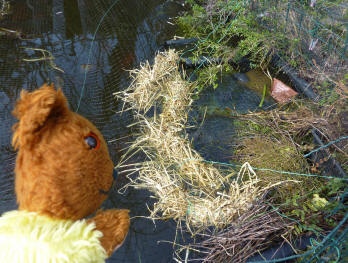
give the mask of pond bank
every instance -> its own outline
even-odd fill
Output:
[[[295,239],[300,235],[315,234],[319,243],[329,233],[343,241],[341,234],[346,230],[342,225],[346,209],[344,205],[347,201],[346,173],[348,169],[348,154],[345,136],[348,132],[343,115],[348,112],[346,78],[343,73],[346,68],[346,55],[333,54],[328,57],[323,53],[322,45],[311,44],[309,55],[313,57],[312,62],[319,68],[321,59],[334,60],[338,69],[335,76],[328,70],[319,76],[303,57],[306,55],[301,53],[297,62],[293,55],[306,39],[296,32],[289,31],[301,40],[283,35],[286,12],[291,16],[286,25],[292,25],[299,9],[306,13],[305,19],[322,22],[315,12],[309,12],[313,7],[302,5],[291,6],[286,3],[275,5],[274,9],[267,9],[272,1],[265,1],[263,16],[256,1],[234,1],[229,3],[222,1],[208,1],[210,3],[190,2],[193,10],[178,18],[182,36],[191,41],[179,40],[189,47],[181,49],[181,56],[187,68],[193,68],[193,75],[188,71],[189,78],[195,86],[192,108],[194,113],[192,119],[193,126],[191,138],[194,148],[208,161],[218,166],[231,165],[236,163],[250,162],[263,184],[285,180],[298,180],[297,185],[286,184],[278,186],[276,191],[270,191],[266,201],[279,211],[284,219],[291,219],[296,224],[277,234],[280,239],[275,238],[275,243],[281,242],[280,235],[287,239]],[[260,66],[265,72],[270,62],[283,70],[285,75],[275,68],[269,70],[273,76],[278,76],[299,89],[310,99],[298,98],[287,104],[280,104],[268,111],[241,112],[233,108],[217,106],[216,101],[212,103],[214,96],[230,101],[239,97],[238,93],[234,93],[222,84],[229,74],[233,74],[229,61],[237,61],[246,56],[250,67]],[[316,141],[319,133],[326,155],[314,154],[315,158],[308,158],[318,146],[313,143],[313,137]],[[283,59],[267,59],[267,54],[275,50],[281,55]],[[311,251],[303,254],[303,259],[315,257],[324,252]],[[221,257],[219,262],[230,260],[232,251],[225,248],[225,257]],[[348,9],[337,1],[330,6],[331,10],[339,8]],[[338,174],[334,173],[335,157],[341,163],[343,169],[337,168]],[[219,234],[213,231],[206,240],[217,240]],[[334,45],[344,49],[345,44],[337,38]],[[325,3],[320,2],[315,10],[320,14]],[[334,259],[340,256],[329,252],[325,256]],[[204,251],[208,253],[217,253],[213,246]],[[221,116],[230,118],[230,122],[221,123]],[[174,41],[167,42],[166,46],[179,43]],[[323,243],[325,247],[330,248],[330,243]],[[336,21],[335,27],[340,28],[340,24]],[[269,31],[270,24],[275,26]],[[278,21],[278,25],[274,25],[274,21]],[[227,129],[221,133],[222,127]],[[317,133],[313,135],[313,127]]]

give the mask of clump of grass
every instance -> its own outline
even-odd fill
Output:
[[[311,130],[314,129],[324,137],[327,142],[332,141],[346,134],[346,128],[342,124],[341,117],[347,112],[347,106],[344,106],[344,100],[339,99],[334,107],[329,105],[323,107],[313,102],[297,100],[287,105],[279,105],[277,109],[269,111],[252,113],[240,115],[237,114],[238,121],[236,122],[240,137],[247,137],[260,136],[267,137],[272,136],[271,141],[286,141],[297,153],[299,159],[304,153],[309,151],[316,147],[312,142]],[[332,145],[329,149],[331,154],[337,157],[342,156],[341,161],[343,165],[348,156],[345,143]]]
[[[130,186],[137,188],[146,189],[153,193],[157,201],[152,209],[150,217],[154,219],[166,219],[171,218],[181,221],[185,221],[189,231],[202,231],[213,225],[217,230],[226,226],[239,216],[250,209],[256,200],[262,197],[270,186],[266,184],[262,187],[258,184],[259,180],[248,164],[244,164],[238,175],[231,171],[227,173],[220,171],[211,164],[204,162],[203,158],[193,149],[185,131],[188,110],[192,102],[191,97],[192,85],[183,79],[176,63],[179,59],[178,54],[171,50],[167,52],[158,54],[152,67],[147,63],[142,65],[140,69],[131,71],[133,82],[127,90],[117,94],[135,114],[139,131],[137,139],[133,142],[124,158],[126,159],[137,151],[146,155],[146,161],[136,164],[133,171],[138,172],[137,179],[131,179]]]
[[[288,180],[288,182],[278,186],[276,192],[283,200],[290,195],[298,192],[299,191],[306,191],[311,185],[314,186],[312,177],[309,179],[300,175],[292,175],[274,172],[275,171],[280,171],[302,173],[308,173],[309,169],[309,166],[306,160],[301,153],[299,153],[293,143],[285,138],[278,139],[267,136],[257,136],[252,138],[246,138],[241,141],[240,148],[237,152],[236,155],[242,163],[247,160],[249,161],[252,167],[262,168],[262,170],[257,170],[259,178],[262,178],[261,183],[262,184],[267,182],[273,184],[281,181]],[[301,184],[301,187],[296,186],[300,180]],[[296,183],[292,180],[296,180]]]

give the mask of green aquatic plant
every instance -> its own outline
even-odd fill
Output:
[[[259,105],[260,109],[263,105],[263,104],[266,94],[267,87],[268,86],[264,85],[262,98],[260,104]]]

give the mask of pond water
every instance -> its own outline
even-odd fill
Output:
[[[50,0],[37,0],[33,1],[18,0],[9,2],[10,8],[7,15],[0,17],[0,165],[1,172],[0,179],[0,213],[17,208],[13,188],[13,173],[15,158],[15,153],[10,145],[11,137],[11,127],[15,121],[11,114],[15,102],[22,89],[34,90],[46,82],[52,82],[62,88],[68,99],[71,108],[88,118],[100,129],[109,145],[110,155],[116,164],[132,132],[127,126],[132,120],[131,115],[115,113],[121,109],[122,104],[114,99],[113,93],[127,87],[129,83],[129,74],[128,70],[147,60],[151,60],[164,41],[173,37],[175,30],[174,26],[167,22],[183,8],[179,2],[158,0]],[[132,218],[130,230],[125,243],[107,262],[171,262],[173,250],[170,243],[157,243],[162,240],[174,240],[176,227],[173,221],[154,223],[147,219],[140,217],[149,214],[146,205],[152,203],[149,193],[130,189],[121,195],[115,190],[103,206],[130,209]],[[122,187],[127,181],[120,175],[117,182],[117,187]]]
[[[116,165],[133,132],[128,126],[132,121],[132,115],[117,113],[123,104],[115,100],[113,93],[123,89],[129,85],[129,70],[148,60],[152,60],[164,41],[173,38],[176,28],[168,21],[182,10],[181,1],[147,0],[38,0],[32,1],[18,0],[9,2],[10,8],[7,15],[0,17],[0,178],[0,213],[16,208],[13,186],[13,173],[15,158],[15,153],[10,145],[11,137],[11,127],[15,121],[11,114],[14,104],[22,89],[34,90],[46,82],[53,82],[56,86],[61,87],[68,98],[71,109],[75,110],[89,119],[100,129],[108,143],[111,156]],[[117,186],[103,206],[107,208],[113,207],[130,209],[132,218],[130,230],[125,243],[107,262],[173,262],[173,245],[163,241],[173,241],[176,237],[176,225],[173,220],[153,222],[143,217],[149,214],[147,205],[151,206],[154,201],[146,191],[141,191],[130,188],[121,195],[116,191],[128,182],[121,174],[117,180]],[[221,115],[219,109],[234,108],[241,111],[254,110],[260,102],[261,96],[260,90],[249,89],[255,81],[240,82],[240,76],[232,75],[224,77],[216,91],[207,90],[193,106],[216,108],[205,120],[204,125],[195,130],[195,146],[208,159],[223,161],[227,143],[231,140],[233,125],[230,118]],[[212,154],[218,140],[219,155]],[[260,73],[247,73],[249,79]],[[266,98],[264,108],[272,103]]]
[[[222,75],[220,80],[217,82],[218,86],[215,90],[211,87],[203,90],[198,99],[194,101],[189,116],[190,121],[194,127],[188,130],[193,146],[201,155],[205,159],[211,161],[229,163],[235,150],[236,126],[234,115],[263,110],[269,110],[275,106],[275,102],[269,94],[271,81],[259,68],[245,73],[231,73]],[[263,96],[263,91],[265,84],[267,92],[262,105],[260,103]]]

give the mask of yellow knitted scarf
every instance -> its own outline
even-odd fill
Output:
[[[106,258],[106,253],[99,240],[102,235],[101,231],[95,230],[95,224],[89,224],[84,220],[80,220],[76,221],[53,219],[46,216],[41,216],[36,213],[15,210],[5,213],[0,218],[0,262],[3,263],[104,263]]]

